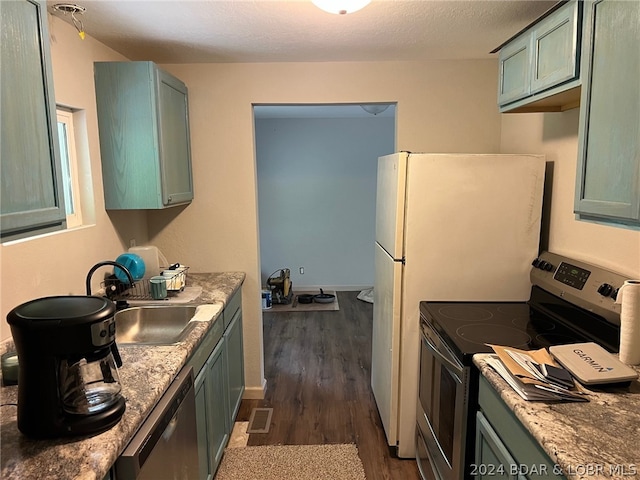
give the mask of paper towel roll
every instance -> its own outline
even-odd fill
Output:
[[[621,362],[630,365],[636,365],[640,364],[640,280],[627,280],[619,290],[615,302],[621,304],[621,322],[620,341],[619,358]]]

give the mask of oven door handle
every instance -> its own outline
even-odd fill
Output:
[[[463,383],[462,378],[464,374],[464,368],[458,365],[442,354],[434,344],[430,340],[426,335],[422,334],[422,339],[423,341],[434,356],[439,361],[454,375],[459,383]]]

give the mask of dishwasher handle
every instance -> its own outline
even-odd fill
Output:
[[[158,442],[165,436],[170,435],[175,430],[176,416],[183,402],[194,388],[194,381],[193,368],[190,366],[181,370],[132,439],[116,462],[117,478],[135,479]]]

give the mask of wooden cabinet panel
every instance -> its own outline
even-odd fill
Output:
[[[540,22],[532,31],[532,49],[531,94],[536,93],[576,77],[579,65],[578,36],[579,17],[578,2],[572,2]]]
[[[529,95],[530,91],[530,64],[531,40],[529,35],[525,35],[515,40],[511,44],[500,51],[499,61],[500,65],[499,89],[498,104],[504,105],[525,97]]]
[[[244,382],[243,342],[242,325],[242,314],[239,309],[231,322],[225,333],[225,346],[227,358],[228,378],[228,396],[230,427],[231,431],[239,409],[245,387]]]
[[[196,413],[197,435],[198,442],[199,480],[212,480],[215,472],[213,468],[208,450],[210,442],[209,439],[209,411],[206,406],[208,402],[206,381],[207,379],[207,369],[203,369],[196,378],[194,387],[195,389]]]
[[[209,450],[213,465],[213,471],[215,472],[221,460],[224,449],[228,443],[230,430],[228,420],[228,387],[226,367],[227,368],[224,352],[224,340],[218,344],[206,365],[209,387],[207,393],[208,400],[207,407],[211,414],[208,419],[210,436],[209,441]]]
[[[97,62],[94,66],[105,200],[106,209],[159,209],[190,202],[193,197],[188,115],[188,94],[186,86],[178,79],[163,71],[151,62]]]
[[[0,172],[1,184],[0,192],[1,228],[3,237],[36,231],[41,232],[64,228],[66,219],[56,123],[56,111],[51,66],[47,13],[44,2],[31,0],[0,1],[1,28],[0,33],[0,78],[2,113]]]
[[[214,477],[231,434],[244,391],[244,366],[241,297],[241,291],[238,291],[230,300],[228,304],[186,364],[194,366],[194,371],[198,372],[195,383],[196,395],[196,411],[198,434],[198,446],[200,466],[200,480],[210,480]]]
[[[481,412],[477,412],[476,423],[476,442],[475,465],[472,466],[472,472],[476,479],[518,479],[517,475],[512,473],[512,467],[516,462],[511,455],[496,432],[494,430]]]
[[[482,417],[487,422],[479,426],[482,430],[476,440],[481,441],[481,445],[487,448],[483,453],[488,456],[495,456],[499,462],[509,462],[509,466],[522,466],[527,469],[532,469],[523,474],[522,478],[533,479],[555,478],[560,479],[565,478],[540,445],[515,416],[485,378],[481,375],[479,385],[479,393],[478,402]],[[521,471],[512,472],[517,476],[508,478],[520,478]]]
[[[180,81],[163,71],[158,70],[158,88],[161,153],[160,157],[161,165],[163,200],[164,205],[178,204],[187,202],[193,199],[189,130],[188,125],[188,108],[186,88]]]
[[[499,83],[498,102],[501,112],[559,111],[577,107],[580,100],[580,53],[582,22],[582,2],[573,0],[556,7],[531,26],[500,48],[499,59]]]
[[[583,51],[583,106],[580,119],[578,164],[575,205],[574,211],[582,218],[640,227],[640,82],[640,2],[601,0],[588,3],[589,8],[585,25],[585,47]]]

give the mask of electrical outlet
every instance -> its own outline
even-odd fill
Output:
[[[300,274],[304,274],[304,267],[299,267],[299,272]]]
[[[129,247],[136,247],[136,240],[134,239],[130,239],[129,243]]]

